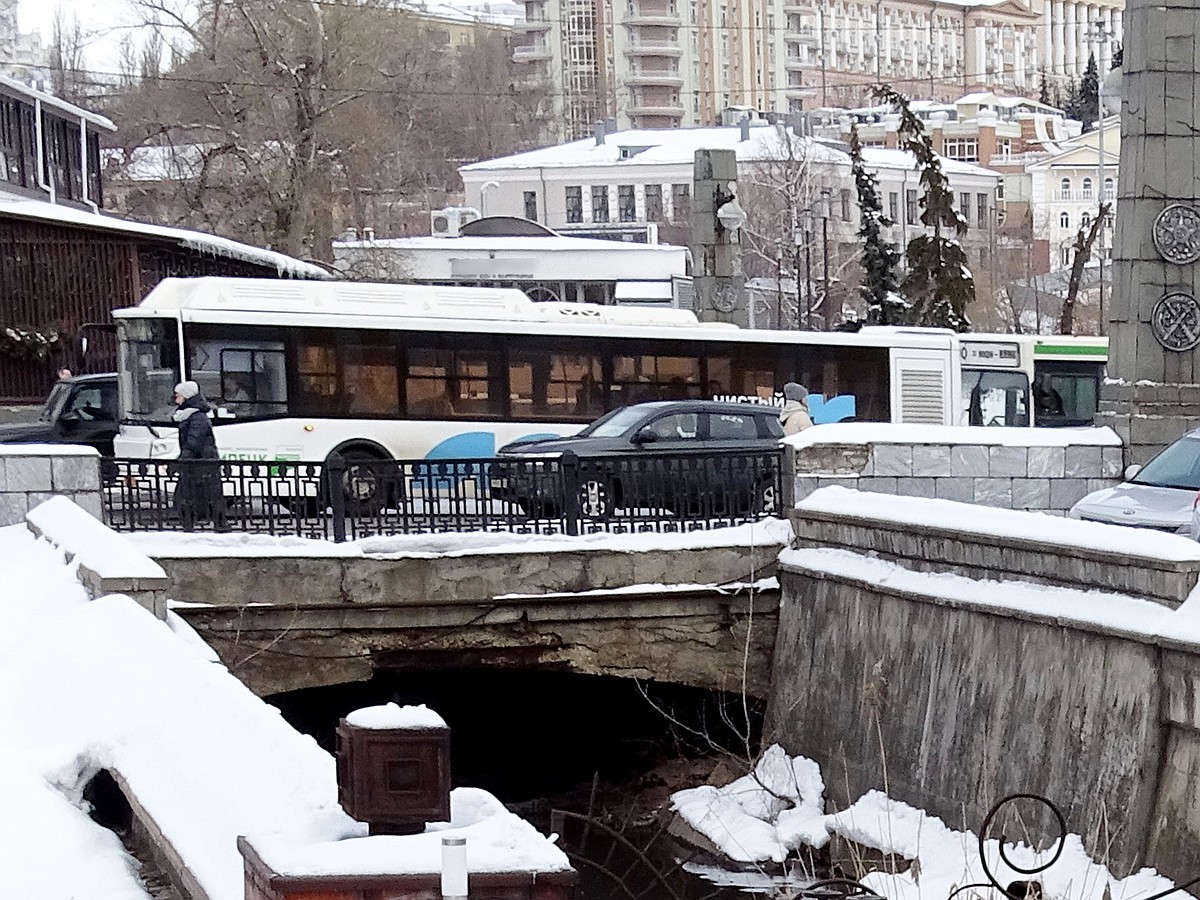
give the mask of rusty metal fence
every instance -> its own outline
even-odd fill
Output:
[[[583,459],[572,454],[539,457],[427,460],[346,460],[335,457],[326,462],[172,461],[116,459],[106,471],[103,508],[108,525],[118,531],[227,531],[343,541],[382,535],[475,531],[554,534],[623,533],[696,530],[745,523],[779,513],[784,486],[781,449],[762,452],[683,454],[646,453]]]

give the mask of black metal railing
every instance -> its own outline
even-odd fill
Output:
[[[580,458],[570,453],[545,457],[427,460],[373,460],[332,458],[327,462],[265,461],[161,461],[116,459],[105,475],[104,508],[107,524],[119,531],[163,530],[226,531],[309,537],[340,541],[379,535],[469,531],[576,534],[598,532],[684,531],[738,524],[779,513],[783,494],[782,451],[687,454],[646,453],[606,458]]]

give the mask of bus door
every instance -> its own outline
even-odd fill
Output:
[[[965,425],[984,426],[1028,427],[1031,423],[1030,406],[1030,378],[1022,364],[1029,362],[1021,357],[1029,353],[1016,342],[996,341],[992,342],[962,341],[960,354],[962,361],[961,388],[962,407],[959,422]]]

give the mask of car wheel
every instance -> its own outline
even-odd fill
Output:
[[[615,507],[615,499],[613,487],[605,481],[598,479],[591,479],[586,481],[580,486],[579,497],[579,509],[582,517],[592,519],[604,519],[610,517]]]

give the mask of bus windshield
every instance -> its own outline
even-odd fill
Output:
[[[131,319],[118,320],[119,347],[118,366],[122,417],[125,421],[148,424],[171,424],[173,390],[179,379],[179,348],[175,321],[168,319]]]

